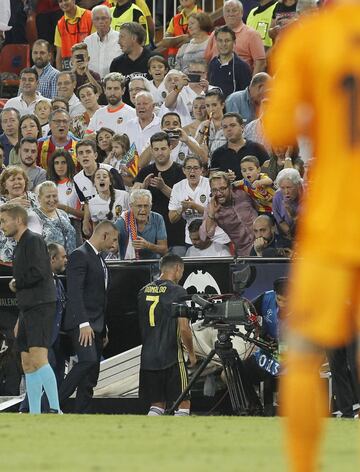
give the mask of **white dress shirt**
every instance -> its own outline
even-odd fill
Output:
[[[122,54],[122,51],[118,43],[119,33],[110,28],[109,32],[104,38],[102,42],[97,32],[90,35],[85,38],[84,41],[87,45],[90,59],[89,64],[89,69],[99,74],[102,79],[103,79],[105,75],[109,73],[110,64],[114,58]]]
[[[123,133],[127,134],[130,140],[130,144],[135,143],[136,148],[138,153],[141,154],[145,148],[149,146],[151,136],[156,133],[161,131],[160,119],[154,114],[153,119],[144,129],[140,125],[138,117],[136,117],[127,122],[123,128]]]
[[[50,104],[50,100],[45,97],[44,97],[38,92],[36,92],[35,100],[28,105],[27,103],[23,98],[23,94],[21,94],[8,100],[4,106],[4,109],[11,107],[17,109],[22,117],[24,115],[27,114],[34,114],[36,104],[41,100],[45,100],[49,102]]]

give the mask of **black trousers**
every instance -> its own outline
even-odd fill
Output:
[[[336,403],[338,408],[342,413],[344,417],[354,417],[353,404],[360,401],[360,391],[356,361],[356,343],[355,341],[347,346],[330,350],[327,353],[330,369],[332,376],[333,388],[336,398]]]
[[[93,390],[97,383],[100,367],[100,363],[103,347],[103,334],[95,332],[95,338],[90,346],[85,347],[80,345],[79,340],[79,327],[69,332],[71,337],[74,349],[78,358],[78,362],[71,370],[62,383],[59,390],[59,395],[60,405],[67,399],[77,390],[75,406],[75,413],[86,413],[90,412],[90,406],[93,395]]]
[[[273,406],[273,393],[276,389],[277,379],[258,365],[254,356],[250,356],[242,362],[242,378],[247,399],[249,403],[249,409],[251,414],[260,414],[263,412],[267,416],[273,416],[275,413]],[[255,390],[254,386],[263,381],[264,383],[264,405],[262,405],[261,401]]]

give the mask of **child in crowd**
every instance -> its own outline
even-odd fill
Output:
[[[47,135],[49,131],[49,117],[52,111],[52,107],[50,102],[47,100],[40,100],[36,103],[35,107],[34,112],[37,117],[38,118],[42,128],[42,133],[43,137]]]
[[[267,174],[261,172],[261,169],[259,161],[256,156],[244,156],[241,161],[240,166],[243,179],[233,183],[235,188],[239,188],[248,193],[250,197],[254,200],[257,210],[260,214],[272,212],[272,200],[275,193],[273,186],[273,181],[269,178]]]
[[[156,106],[161,106],[164,101],[166,97],[167,93],[165,89],[164,82],[165,75],[169,72],[169,66],[167,60],[163,57],[159,55],[155,55],[150,58],[148,62],[148,72],[152,78],[149,82],[150,87],[150,91],[154,98]]]
[[[121,174],[126,190],[130,190],[133,185],[134,181],[134,177],[128,172],[126,165],[127,161],[126,161],[125,157],[128,152],[130,148],[130,142],[128,137],[126,134],[120,135],[115,133],[111,139],[111,144],[112,150],[108,156],[105,160],[104,163],[108,164],[115,168]]]
[[[125,155],[130,149],[130,142],[128,136],[125,134],[122,135],[118,134],[114,134],[111,139],[111,151],[103,162],[110,165],[120,172],[122,167],[126,163],[123,159]]]

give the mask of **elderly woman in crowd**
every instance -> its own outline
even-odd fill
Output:
[[[76,247],[76,235],[75,230],[70,221],[69,217],[65,211],[58,209],[58,190],[56,184],[51,181],[46,181],[38,186],[38,193],[39,207],[34,210],[36,212],[42,224],[42,234],[47,244],[51,242],[61,244],[69,255]]]
[[[273,199],[273,212],[280,235],[287,240],[293,240],[294,238],[299,207],[303,190],[303,181],[297,169],[285,168],[278,173],[275,183],[278,189]]]
[[[130,210],[123,213],[121,217],[115,223],[119,230],[119,250],[121,259],[154,259],[166,254],[168,250],[166,229],[163,217],[159,214],[151,211],[152,203],[152,196],[149,190],[143,189],[136,189],[131,192],[130,197]]]
[[[209,33],[212,31],[213,25],[210,17],[207,13],[199,12],[190,15],[188,23],[188,33],[190,37],[190,42],[182,45],[178,51],[176,57],[175,68],[187,74],[189,65],[194,60],[205,60],[205,52],[209,39]]]
[[[10,201],[15,204],[18,204],[26,208],[28,215],[28,227],[33,231],[41,234],[41,224],[39,219],[34,210],[38,207],[37,199],[35,194],[27,191],[29,181],[26,173],[21,167],[15,166],[9,166],[3,170],[0,176],[0,206]],[[13,238],[7,238],[0,230],[0,260],[4,262],[11,262],[16,243]]]

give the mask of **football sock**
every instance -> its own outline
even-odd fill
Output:
[[[148,411],[148,416],[159,416],[163,415],[165,410],[162,408],[154,406],[151,406],[149,412]]]
[[[29,406],[29,414],[41,414],[41,405],[42,387],[42,383],[39,375],[38,374],[38,370],[34,372],[25,374],[26,388],[28,398]]]
[[[58,392],[56,378],[52,368],[51,368],[50,364],[46,364],[37,370],[38,375],[41,380],[43,387],[48,399],[50,409],[60,411]]]
[[[190,409],[183,409],[185,408],[181,409],[181,408],[177,410],[176,410],[174,414],[174,416],[189,416],[190,414]]]
[[[326,407],[326,394],[319,373],[319,367],[321,363],[321,357],[317,354],[289,353],[285,359],[286,371],[281,380],[280,395],[281,412],[285,416],[286,428],[286,448],[290,463],[290,472],[314,472],[315,470],[322,430],[322,418],[327,414]]]

